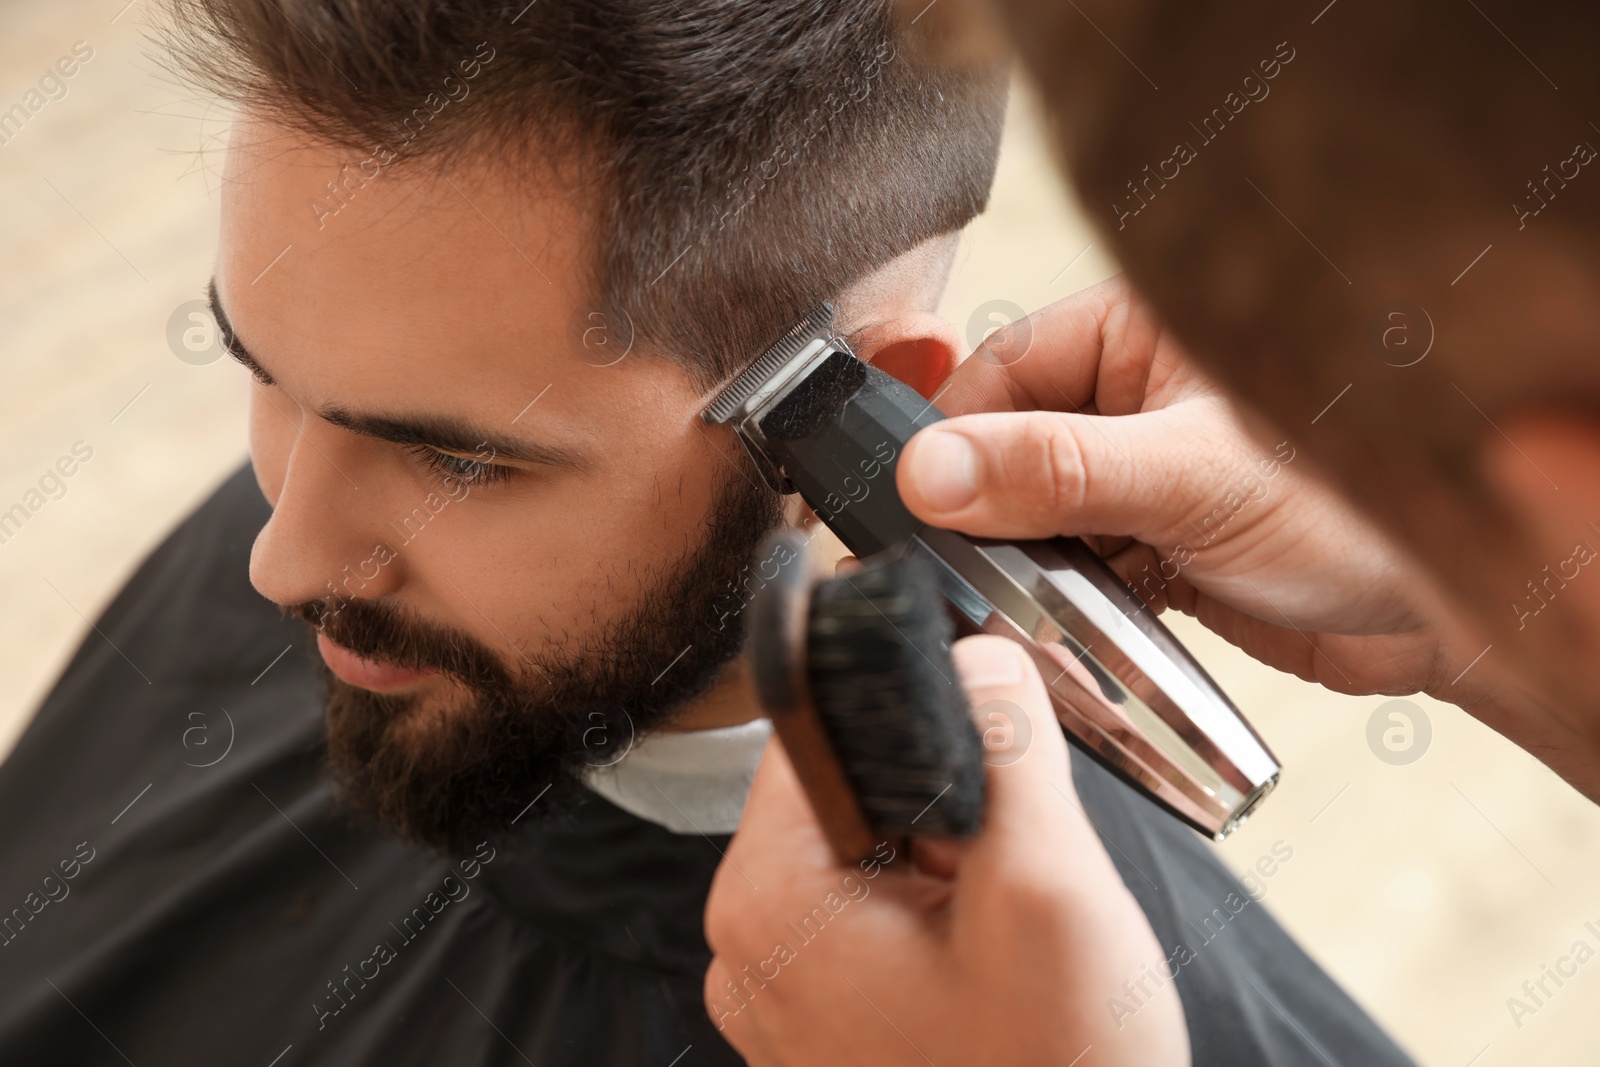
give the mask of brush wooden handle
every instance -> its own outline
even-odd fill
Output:
[[[878,842],[846,777],[808,695],[789,710],[772,714],[774,728],[795,770],[820,825],[841,862],[851,866],[872,855]]]
[[[771,722],[826,836],[842,863],[853,864],[871,856],[881,836],[874,834],[813,703],[806,670],[807,629],[812,588],[819,577],[820,564],[807,539],[790,529],[774,534],[764,547],[762,557],[780,564],[751,601],[747,621],[749,637],[747,648],[758,699]]]

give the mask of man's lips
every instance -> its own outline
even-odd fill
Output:
[[[334,642],[320,631],[317,636],[317,646],[324,662],[335,675],[348,684],[361,688],[381,692],[403,689],[435,675],[436,671],[401,666],[365,658],[347,648]]]

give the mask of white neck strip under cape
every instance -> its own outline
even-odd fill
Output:
[[[660,731],[639,740],[617,763],[585,771],[584,784],[620,808],[676,833],[729,834],[737,828],[758,763],[771,732],[770,720],[761,718],[737,726],[693,731]]]

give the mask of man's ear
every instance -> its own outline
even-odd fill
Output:
[[[852,346],[861,358],[910,386],[926,398],[930,398],[957,365],[962,353],[961,339],[954,326],[931,312],[911,312],[894,319],[866,326],[851,335]]]

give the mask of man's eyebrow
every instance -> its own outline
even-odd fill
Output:
[[[223,346],[231,357],[245,367],[264,384],[275,384],[269,373],[259,364],[238,339],[233,330],[230,322],[223,310],[213,277],[209,282],[207,292],[209,310],[217,326]]]
[[[366,415],[350,412],[335,405],[316,411],[319,417],[348,431],[402,445],[427,447],[479,457],[485,462],[508,459],[543,465],[582,468],[588,463],[583,455],[558,446],[506,437],[454,417],[441,415],[407,416]],[[210,309],[229,354],[266,384],[274,384],[272,378],[235,335],[222,307],[213,278],[208,287]]]
[[[584,456],[558,446],[504,437],[453,417],[433,415],[410,417],[400,417],[354,414],[337,407],[329,407],[317,412],[324,420],[355,433],[399,444],[421,446],[474,456],[485,462],[508,459],[544,465],[577,468],[585,466]],[[491,455],[480,455],[487,450]]]

